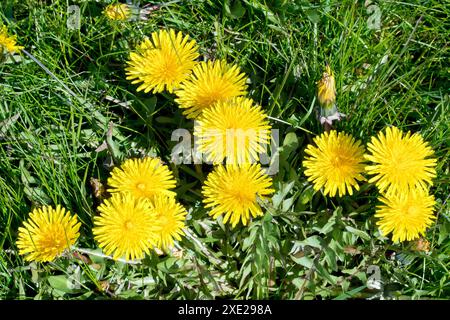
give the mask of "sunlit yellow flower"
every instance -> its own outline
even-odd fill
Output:
[[[174,197],[158,196],[153,199],[150,204],[151,210],[156,214],[156,218],[161,228],[158,233],[158,237],[156,245],[157,248],[163,250],[173,247],[174,239],[180,241],[182,235],[184,235],[183,229],[185,226],[185,222],[187,211],[182,205],[176,202]]]
[[[19,254],[25,255],[25,260],[30,261],[45,262],[52,261],[73,245],[79,237],[79,232],[80,224],[75,215],[71,215],[67,210],[59,205],[55,209],[50,206],[46,206],[35,209],[31,212],[28,218],[19,229],[17,244],[19,250]]]
[[[352,136],[342,132],[338,133],[334,130],[324,133],[319,137],[314,138],[315,145],[308,145],[304,152],[308,155],[303,162],[303,166],[307,169],[304,172],[308,179],[314,183],[314,189],[319,190],[324,186],[324,195],[328,194],[332,197],[339,193],[339,197],[347,194],[353,195],[353,188],[359,190],[358,181],[364,180],[362,173],[364,169],[363,161],[364,149],[359,140],[355,140]]]
[[[150,200],[143,198],[136,198],[129,194],[114,193],[111,198],[104,201],[98,208],[101,215],[94,217],[94,226],[93,230],[94,237],[105,254],[112,255],[114,259],[124,258],[128,260],[140,259],[144,257],[145,253],[149,252],[157,242],[160,228],[157,216],[150,206]]]
[[[271,179],[261,168],[259,164],[251,164],[253,165],[235,166],[231,165],[225,166],[219,165],[208,176],[202,191],[206,208],[211,208],[209,215],[216,219],[220,216],[224,216],[224,223],[230,222],[234,228],[241,220],[243,225],[247,225],[251,218],[264,215],[257,201],[257,197],[264,199],[273,192]]]
[[[12,53],[20,51],[24,47],[22,46],[18,46],[16,43],[16,36],[9,36],[7,30],[6,26],[0,26],[0,56],[6,53]]]
[[[176,33],[172,28],[167,31],[163,30],[151,33],[151,39],[146,39],[138,46],[137,51],[130,54],[130,60],[126,69],[127,73],[127,79],[132,81],[133,84],[143,82],[137,89],[137,91],[144,90],[145,93],[152,91],[155,93],[167,90],[172,93],[175,88],[180,87],[180,83],[189,77],[196,63],[195,59],[199,56],[198,47],[195,40],[189,40],[188,36],[183,36],[181,32]]]
[[[259,159],[259,154],[265,152],[267,144],[270,144],[270,131],[271,127],[267,119],[267,115],[262,111],[260,106],[255,106],[250,98],[237,97],[226,101],[216,103],[213,107],[204,110],[195,127],[194,134],[198,138],[198,151],[205,153],[207,160],[216,163],[222,163],[225,158],[227,164],[240,164],[251,163]]]
[[[117,3],[113,3],[113,4],[108,5],[103,12],[108,19],[112,20],[123,21],[129,19],[131,16],[131,11],[128,5],[126,4]]]
[[[160,195],[175,196],[174,192],[169,190],[177,185],[172,173],[167,166],[162,163],[160,159],[156,158],[147,157],[142,159],[128,159],[119,167],[114,168],[108,181],[110,188],[108,191],[113,193],[118,192],[122,192],[130,193],[138,198],[142,197],[151,199],[153,196]]]
[[[436,163],[436,158],[428,158],[433,156],[434,152],[429,145],[425,142],[420,134],[416,133],[412,135],[409,131],[405,136],[402,131],[395,127],[387,127],[385,133],[379,132],[378,137],[373,137],[367,147],[370,153],[364,157],[374,163],[365,168],[370,175],[375,175],[368,181],[371,183],[375,182],[380,191],[395,192],[393,191],[406,192],[411,188],[418,187],[427,190],[429,185],[432,185],[432,180],[436,175],[435,167]]]
[[[246,95],[246,82],[247,78],[245,74],[241,73],[238,66],[229,64],[224,60],[217,60],[215,61],[201,62],[193,69],[193,73],[189,79],[181,84],[180,89],[176,91],[177,99],[175,100],[179,105],[179,107],[185,109],[183,113],[188,118],[197,118],[204,109],[212,107],[216,102],[223,101],[234,97]]]
[[[417,238],[425,233],[427,227],[431,225],[436,217],[433,214],[435,202],[433,195],[428,195],[427,191],[418,188],[412,189],[407,192],[396,192],[379,198],[385,204],[378,207],[375,216],[380,219],[377,223],[384,236],[392,232],[392,241],[399,241],[412,240]]]

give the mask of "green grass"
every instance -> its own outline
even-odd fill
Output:
[[[47,72],[24,53],[0,65],[0,299],[104,299],[109,298],[196,299],[215,298],[314,299],[393,298],[406,299],[431,298],[448,299],[450,295],[450,245],[449,164],[450,128],[448,47],[450,6],[440,1],[379,1],[381,30],[368,29],[367,21],[371,16],[361,1],[304,1],[210,0],[180,1],[153,11],[146,22],[109,23],[101,13],[107,1],[69,1],[81,8],[81,30],[69,31],[66,25],[68,1],[7,0],[0,3],[0,18],[23,46],[47,68]],[[271,202],[266,204],[265,216],[244,227],[231,228],[209,217],[201,202],[201,185],[211,166],[171,165],[178,182],[177,198],[188,210],[188,235],[178,244],[183,257],[151,255],[137,265],[114,262],[98,254],[91,230],[98,203],[90,183],[91,177],[105,182],[113,165],[133,156],[156,155],[170,163],[171,131],[178,128],[192,129],[193,123],[184,118],[170,94],[142,94],[125,79],[124,67],[129,53],[143,37],[162,27],[171,27],[188,34],[199,43],[202,56],[210,59],[223,58],[240,66],[250,78],[249,94],[273,118],[272,127],[280,130],[280,171],[273,177],[276,192]],[[431,190],[437,201],[437,221],[425,235],[430,244],[430,253],[414,251],[411,243],[395,244],[379,235],[373,216],[378,202],[376,189],[367,183],[353,196],[330,198],[314,192],[302,172],[303,150],[322,129],[316,117],[315,104],[316,81],[321,78],[325,62],[330,64],[336,75],[338,109],[348,116],[336,125],[336,129],[350,133],[365,143],[380,130],[389,125],[421,133],[435,151],[438,160],[437,177]],[[16,253],[17,230],[32,208],[44,204],[60,204],[78,215],[83,225],[78,246],[94,252],[83,260],[62,258],[47,264],[27,263]],[[382,291],[366,289],[369,265],[379,266],[384,286]],[[96,152],[105,141],[110,148]],[[113,136],[107,134],[111,123]]]

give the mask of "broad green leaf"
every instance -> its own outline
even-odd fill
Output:
[[[79,289],[74,286],[74,284],[72,280],[66,275],[59,275],[55,276],[52,276],[48,277],[48,281],[51,287],[62,292],[69,293],[73,293],[79,291]]]

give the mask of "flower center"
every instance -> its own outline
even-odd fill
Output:
[[[255,197],[254,193],[250,192],[251,191],[238,189],[233,192],[233,194],[234,198],[240,203],[242,204],[250,202],[253,202]]]
[[[139,189],[140,191],[144,191],[146,187],[145,183],[139,183],[136,185],[137,189]]]
[[[178,61],[180,59],[173,53],[168,53],[161,50],[160,53],[162,60],[159,69],[159,75],[166,81],[171,81],[176,77],[177,73],[177,69],[178,63],[174,63],[174,61]]]
[[[392,153],[392,169],[393,167],[395,171],[404,171],[408,170],[408,168],[410,161],[406,158],[411,156],[411,154],[407,152],[404,152],[407,150],[396,150],[396,151]]]
[[[339,155],[335,155],[335,156],[331,158],[331,163],[334,168],[338,168],[342,166],[343,158]]]
[[[124,223],[124,227],[127,231],[128,230],[132,229],[134,225],[133,224],[130,220],[126,220]]]
[[[416,207],[414,206],[409,206],[406,211],[407,215],[415,215],[417,212],[418,211]]]
[[[158,218],[158,219],[160,223],[160,224],[163,228],[168,224],[169,220],[165,215],[161,214],[160,214]]]
[[[55,251],[60,252],[65,248],[67,244],[65,236],[64,231],[59,228],[49,228],[45,233],[44,237],[37,241],[39,246],[46,252],[50,252],[50,253]]]

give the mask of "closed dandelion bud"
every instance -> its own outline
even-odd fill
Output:
[[[145,6],[142,8],[132,4],[115,3],[109,5],[104,9],[103,13],[109,20],[114,21],[131,21],[144,20],[148,20],[147,16],[151,13],[151,11],[156,9],[155,6],[149,8],[145,8]]]
[[[326,123],[331,126],[333,120],[339,120],[344,115],[338,112],[336,105],[336,92],[335,79],[332,71],[328,63],[324,72],[321,79],[317,82],[317,97],[319,102],[320,108],[320,121],[322,125]]]
[[[111,4],[106,7],[103,13],[107,18],[111,20],[122,21],[128,20],[131,16],[131,12],[130,7],[126,4],[122,4],[116,3],[118,4]]]
[[[328,64],[324,73],[323,71],[322,79],[318,83],[318,100],[321,107],[325,109],[330,109],[334,107],[336,100],[336,96],[335,79],[332,70]]]

